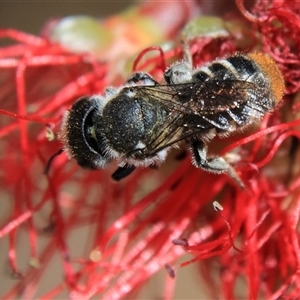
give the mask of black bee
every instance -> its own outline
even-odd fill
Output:
[[[210,62],[200,68],[193,68],[189,59],[177,62],[167,69],[164,75],[165,82],[161,84],[157,82],[147,73],[139,72],[132,75],[125,85],[117,88],[111,87],[107,88],[103,96],[95,95],[79,99],[65,115],[62,124],[60,136],[69,157],[77,160],[78,164],[84,167],[94,169],[104,168],[109,161],[116,160],[120,167],[112,177],[118,180],[128,175],[137,166],[157,165],[164,161],[170,148],[183,141],[187,144],[192,155],[192,161],[195,166],[214,173],[220,173],[227,172],[242,187],[243,183],[234,170],[222,157],[207,158],[207,143],[216,136],[225,137],[260,121],[264,115],[272,111],[283,95],[284,85],[281,73],[273,60],[268,56],[261,53],[251,53],[246,55],[242,54],[237,54]]]

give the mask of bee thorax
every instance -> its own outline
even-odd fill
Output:
[[[141,155],[143,149],[147,143],[147,141],[158,121],[157,110],[149,103],[137,98],[132,98],[124,93],[119,95],[111,101],[105,106],[101,117],[102,122],[95,122],[96,129],[95,131],[100,133],[100,135],[105,137],[108,147],[117,152],[123,155],[133,156],[137,156]],[[106,126],[102,126],[103,122]]]

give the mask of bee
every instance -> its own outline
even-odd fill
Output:
[[[106,164],[114,160],[118,162],[119,168],[113,175],[114,179],[119,180],[129,175],[138,165],[143,167],[161,164],[166,158],[168,151],[181,142],[185,142],[191,153],[193,164],[197,167],[213,173],[227,173],[236,181],[239,186],[245,187],[233,167],[221,156],[207,157],[207,145],[216,135],[222,138],[243,130],[254,123],[258,123],[268,113],[272,112],[283,96],[284,82],[281,73],[273,60],[265,54],[254,52],[247,54],[236,54],[209,62],[202,66],[194,68],[188,55],[182,60],[176,62],[167,69],[164,74],[164,82],[160,83],[148,74],[143,72],[134,73],[124,85],[119,87],[108,87],[103,95],[95,95],[81,98],[65,113],[61,128],[60,136],[68,156],[75,159],[81,167],[93,169],[105,168]]]

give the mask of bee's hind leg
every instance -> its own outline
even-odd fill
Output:
[[[191,150],[193,154],[194,160],[194,164],[195,166],[203,169],[209,172],[220,174],[225,172],[234,179],[237,184],[243,189],[245,188],[243,181],[242,181],[236,173],[234,169],[224,158],[216,156],[216,157],[211,158],[207,159],[207,148],[204,142],[198,140],[193,142],[191,146]]]

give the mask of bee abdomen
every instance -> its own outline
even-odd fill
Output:
[[[246,126],[261,119],[264,115],[273,110],[282,97],[284,89],[284,82],[281,73],[273,60],[267,55],[260,53],[251,53],[247,55],[238,54],[211,62],[202,67],[194,70],[193,77],[195,82],[199,82],[198,89],[195,94],[196,99],[199,111],[199,117],[207,123],[206,127],[215,127],[217,132],[233,131],[238,128]],[[192,123],[202,123],[198,120]]]
[[[271,61],[275,65],[272,59],[266,55],[259,53],[252,53],[248,55],[237,54],[224,59],[219,59],[209,63],[204,66],[194,70],[193,79],[197,81],[210,81],[237,80],[254,81],[257,76],[262,75],[267,77],[271,74],[265,74],[266,71],[272,69],[273,71],[273,66],[271,67],[263,68],[263,66],[269,66]],[[274,76],[282,75],[276,71],[277,74]],[[276,65],[276,69],[278,69]]]

